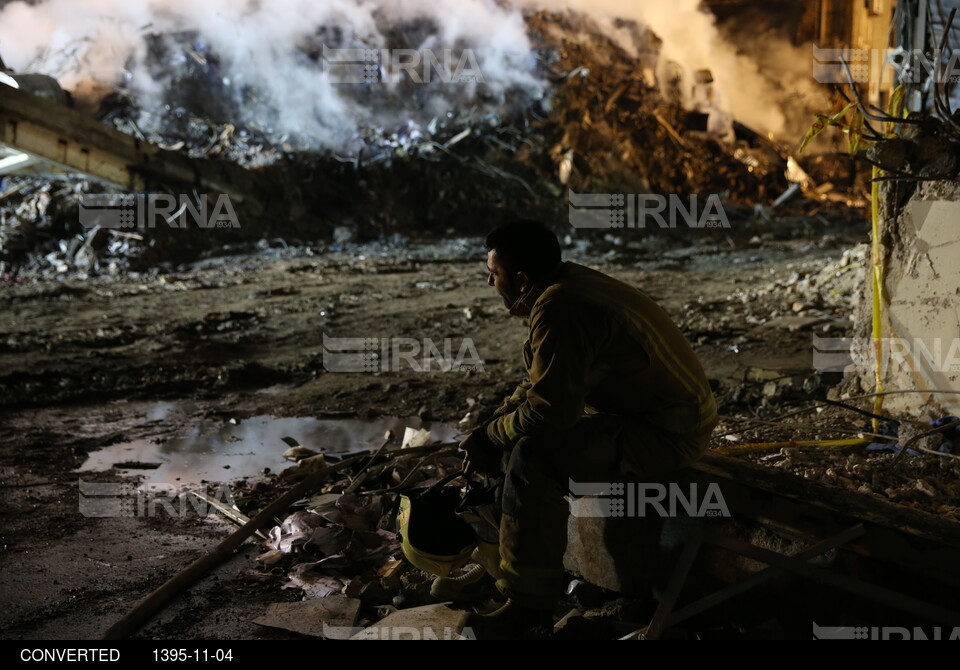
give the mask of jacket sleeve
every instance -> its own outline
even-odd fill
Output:
[[[536,305],[530,316],[530,344],[532,357],[529,373],[530,384],[524,400],[516,409],[497,418],[486,427],[487,437],[501,449],[510,450],[522,436],[548,435],[572,426],[582,415],[589,386],[588,377],[595,355],[597,343],[590,333],[589,318],[581,311],[575,310],[560,300],[550,300]]]
[[[518,385],[511,395],[505,398],[494,412],[494,416],[498,416],[512,412],[520,406],[527,397],[527,393],[531,385],[528,374]]]

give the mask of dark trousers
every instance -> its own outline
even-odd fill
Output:
[[[569,504],[565,497],[570,494],[570,482],[645,482],[662,481],[687,467],[706,451],[709,436],[690,439],[678,438],[654,427],[622,416],[605,414],[583,416],[572,428],[548,437],[522,438],[504,460],[504,483],[500,532],[500,574],[510,595],[520,603],[535,606],[548,606],[559,598],[563,575],[563,556],[566,548]]]

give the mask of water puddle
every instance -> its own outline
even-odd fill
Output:
[[[379,447],[387,430],[394,431],[396,445],[403,438],[405,427],[430,430],[430,443],[455,441],[459,434],[455,424],[425,422],[418,418],[381,417],[372,419],[348,418],[280,418],[268,416],[258,416],[233,423],[196,420],[185,434],[159,443],[146,439],[112,445],[90,453],[80,472],[106,471],[113,467],[125,474],[142,476],[145,485],[158,484],[177,486],[229,481],[263,474],[266,468],[275,473],[293,464],[282,457],[289,446],[282,438],[290,436],[305,447],[326,453],[347,454]],[[167,416],[173,408],[172,403],[159,403],[147,411],[147,420],[157,420]]]

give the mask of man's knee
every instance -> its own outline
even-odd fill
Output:
[[[547,497],[555,494],[562,497],[561,480],[556,461],[557,453],[545,440],[538,438],[522,437],[510,452],[505,472],[504,505],[505,510],[515,507],[518,502],[517,498],[528,495]]]
[[[551,449],[547,441],[541,438],[529,437],[522,437],[510,452],[507,462],[506,475],[527,483],[544,478],[544,477],[557,479],[556,464],[557,449]]]

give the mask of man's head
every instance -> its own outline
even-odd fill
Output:
[[[540,222],[531,220],[514,220],[499,227],[486,236],[485,245],[487,252],[488,285],[493,285],[509,310],[523,293],[527,292],[536,281],[553,271],[561,263],[561,249],[555,234]]]

